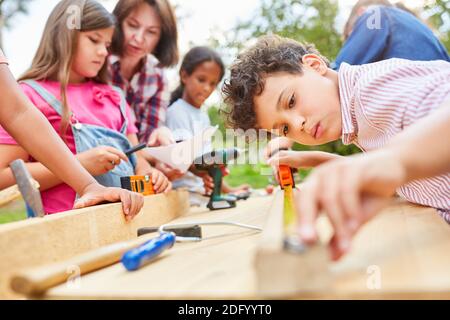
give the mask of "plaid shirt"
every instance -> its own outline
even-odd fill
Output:
[[[127,101],[134,113],[138,130],[138,137],[141,142],[147,142],[153,130],[165,124],[167,108],[169,103],[170,95],[167,78],[163,69],[157,66],[159,61],[152,55],[147,56],[141,69],[132,77],[131,82],[123,78],[120,72],[120,57],[111,54],[108,59],[108,64],[109,72],[111,76],[112,84],[119,87],[125,92]]]

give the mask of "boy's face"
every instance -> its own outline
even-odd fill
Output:
[[[274,73],[267,76],[262,94],[254,98],[254,102],[257,121],[257,125],[261,128],[281,136],[285,136],[301,144],[308,145],[319,145],[340,139],[342,128],[340,104],[337,73],[330,69],[326,65],[318,56],[310,54],[303,58],[303,74],[292,74],[285,72]]]

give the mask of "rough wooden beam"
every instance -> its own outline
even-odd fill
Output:
[[[116,242],[136,238],[138,228],[146,226],[156,226],[170,221],[188,212],[189,208],[188,193],[184,191],[173,191],[166,195],[156,195],[146,197],[144,207],[138,216],[132,221],[127,223],[123,215],[120,203],[92,207],[29,220],[12,223],[0,226],[0,298],[16,298],[9,287],[9,279],[12,273],[23,268],[27,268],[65,260],[82,253]]]
[[[310,247],[303,253],[299,254],[286,251],[283,247],[284,236],[283,225],[283,205],[284,197],[281,190],[276,196],[269,212],[255,257],[255,266],[257,282],[257,295],[270,298],[275,298],[292,297],[293,295],[317,292],[317,291],[324,292],[330,284],[329,259],[329,254],[326,247],[326,244],[330,238],[332,230],[326,219],[320,220],[317,227],[321,241],[321,244]]]

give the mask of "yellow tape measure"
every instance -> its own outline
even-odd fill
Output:
[[[297,216],[295,211],[294,204],[293,190],[295,187],[295,183],[293,177],[292,171],[290,167],[282,164],[279,168],[279,179],[281,188],[284,190],[284,204],[283,213],[285,236],[284,247],[288,250],[293,252],[298,253],[304,252],[305,247],[301,241],[296,229],[297,225]]]

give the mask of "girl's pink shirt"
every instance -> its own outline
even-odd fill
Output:
[[[100,126],[114,130],[120,131],[124,121],[120,111],[120,96],[111,86],[90,81],[82,84],[72,84],[67,87],[67,99],[71,110],[76,119],[81,123]],[[50,189],[41,192],[44,209],[47,214],[51,214],[72,209],[76,196],[75,191],[66,184],[61,184]],[[24,92],[31,101],[45,116],[58,134],[60,135],[60,131],[61,117],[36,91],[26,84],[20,84]],[[60,83],[51,81],[38,81],[38,83],[60,100]],[[134,117],[128,105],[126,106],[126,116],[128,121],[128,125],[126,134],[134,134],[138,132],[135,123]],[[0,126],[0,144],[17,145],[16,141]],[[67,145],[74,155],[76,150],[73,133],[71,127],[69,126],[65,135]],[[36,162],[30,155],[29,162]]]

